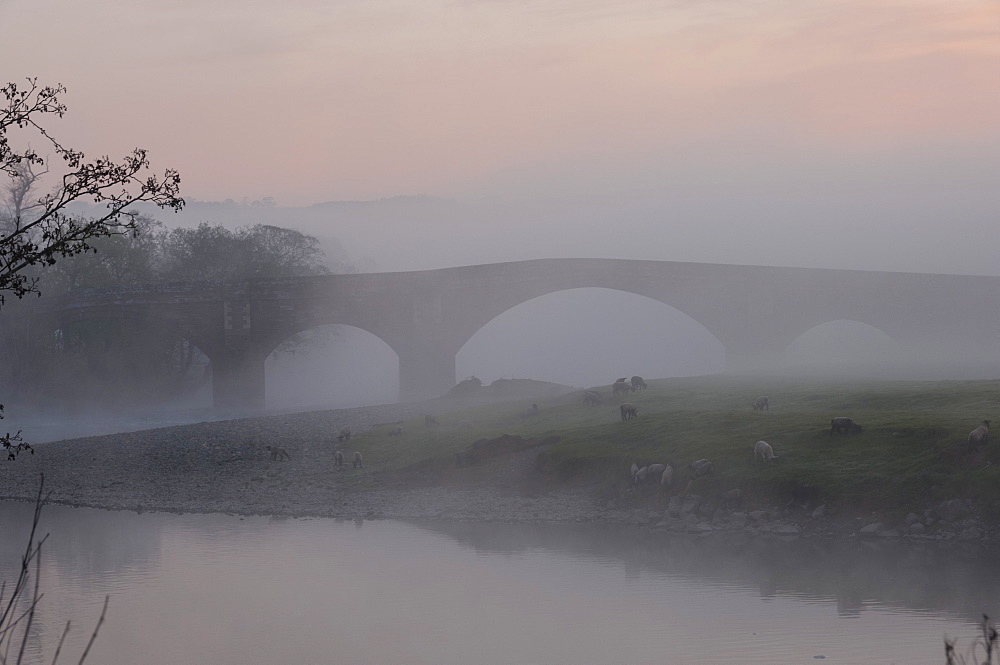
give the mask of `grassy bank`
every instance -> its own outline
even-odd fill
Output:
[[[679,471],[672,492],[682,492],[691,476],[684,466],[703,457],[715,462],[715,476],[697,480],[689,490],[709,497],[733,488],[742,489],[749,505],[796,500],[814,505],[823,502],[855,510],[910,511],[955,497],[971,499],[992,519],[1000,519],[1000,444],[989,444],[976,455],[966,453],[967,434],[984,419],[993,419],[1000,390],[1000,381],[825,383],[780,379],[704,377],[650,381],[648,389],[627,396],[639,408],[638,418],[622,423],[617,409],[623,398],[613,398],[609,386],[600,387],[605,403],[591,407],[582,404],[582,392],[551,399],[464,408],[440,417],[440,427],[426,428],[422,419],[406,421],[402,437],[387,437],[388,425],[365,435],[365,455],[386,470],[449,468],[458,452],[477,439],[515,433],[529,438],[557,435],[561,440],[540,452],[539,465],[552,483],[594,483],[613,499],[628,487],[628,467],[636,463],[669,462]],[[863,426],[863,434],[830,436],[830,418],[847,415]],[[779,458],[769,466],[753,460],[753,444],[760,439],[770,442]],[[750,404],[762,393],[770,397],[771,411],[754,412]],[[524,416],[532,401],[539,403],[539,415]],[[472,429],[458,429],[456,423],[464,418],[475,423]]]

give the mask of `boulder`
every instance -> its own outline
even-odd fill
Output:
[[[966,501],[957,498],[944,501],[935,507],[935,512],[938,518],[944,521],[953,522],[968,516],[971,512],[971,508]]]
[[[860,529],[859,534],[862,535],[872,535],[870,536],[878,535],[883,529],[883,524],[878,522],[868,524]]]

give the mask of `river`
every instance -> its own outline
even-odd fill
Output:
[[[52,505],[43,511],[42,593],[29,662],[49,662],[66,619],[73,625],[59,662],[77,662],[108,595],[107,619],[86,662],[110,665],[376,663],[763,663],[944,663],[942,635],[958,637],[961,651],[971,644],[980,612],[994,612],[1000,598],[1000,578],[994,552],[887,542],[752,539],[744,536],[677,536],[603,525],[423,523],[117,512]],[[12,581],[30,524],[30,504],[0,503],[0,576]]]

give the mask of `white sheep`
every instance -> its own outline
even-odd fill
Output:
[[[670,464],[666,465],[661,477],[660,482],[661,487],[669,487],[672,485],[674,470]]]
[[[760,439],[754,446],[754,459],[757,461],[758,457],[766,463],[769,463],[774,460],[776,456],[771,445]]]
[[[644,484],[647,478],[649,466],[642,466],[636,473],[634,477],[634,483],[637,485]]]
[[[981,425],[970,432],[968,436],[968,445],[971,452],[976,449],[981,445],[988,443],[989,437],[989,433],[988,429],[990,422],[989,420],[983,420]]]
[[[711,475],[714,471],[714,464],[706,459],[701,459],[693,462],[687,467],[694,472],[694,477],[698,478],[705,475]]]

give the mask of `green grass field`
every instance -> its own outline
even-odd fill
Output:
[[[789,379],[702,377],[649,381],[649,389],[614,399],[609,386],[598,387],[606,401],[601,406],[584,406],[581,392],[556,398],[461,408],[440,417],[441,427],[427,429],[421,419],[406,422],[404,437],[385,437],[386,426],[365,435],[367,456],[391,470],[414,466],[443,468],[453,462],[454,454],[477,439],[515,433],[527,437],[560,435],[560,442],[540,454],[539,465],[554,483],[597,483],[612,498],[628,485],[628,468],[633,463],[671,462],[677,471],[672,492],[682,492],[692,474],[684,467],[695,459],[706,458],[715,463],[715,476],[699,480],[692,490],[709,496],[735,487],[743,490],[747,505],[783,504],[792,498],[813,504],[824,502],[854,510],[905,511],[955,497],[973,499],[992,519],[1000,516],[1000,443],[989,444],[973,456],[966,452],[968,433],[984,419],[993,419],[1000,390],[1000,381],[887,382],[883,383],[823,383]],[[863,434],[829,435],[831,417],[848,415],[865,428]],[[753,445],[760,438],[772,444],[778,459],[769,466],[753,459]],[[638,406],[638,418],[622,423],[617,406],[625,400]],[[770,412],[753,412],[752,401],[764,393],[770,397]],[[521,415],[532,402],[539,403],[540,414],[529,419]],[[455,425],[461,418],[474,421],[474,429],[457,429]]]

